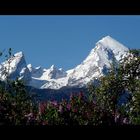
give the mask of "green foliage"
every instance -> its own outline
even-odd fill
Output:
[[[131,124],[139,125],[140,123],[140,50],[139,50],[133,49],[135,50],[130,50],[130,54],[131,53],[120,66],[122,71],[122,76],[124,77],[124,81],[125,87],[127,90],[131,95],[131,100],[127,103],[126,108],[128,116],[129,119]]]
[[[99,79],[99,84],[97,85],[89,84],[88,90],[89,96],[85,96],[82,92],[75,96],[71,96],[69,101],[63,100],[59,103],[55,101],[48,101],[44,103],[40,103],[38,104],[26,89],[24,83],[20,80],[11,81],[9,78],[9,69],[11,61],[12,51],[10,48],[6,57],[8,62],[9,66],[5,71],[6,78],[6,82],[0,81],[0,125],[92,125],[96,126],[103,125],[125,125],[123,124],[140,125],[140,50],[131,50],[130,53],[118,67],[114,67],[117,65],[114,62],[108,75]],[[124,95],[126,100],[127,101],[120,101]],[[4,53],[0,53],[1,55]]]
[[[135,57],[139,57],[140,55],[140,49],[134,49],[130,50],[130,54],[131,52]]]
[[[139,50],[131,50],[129,56],[127,56],[117,69],[113,65],[111,70],[107,76],[103,77],[100,78],[100,83],[97,87],[90,85],[89,88],[90,97],[90,101],[92,100],[96,101],[97,106],[105,113],[107,117],[106,116],[105,122],[119,123],[118,122],[122,124],[123,122],[119,119],[127,117],[127,120],[132,124],[136,124],[140,123],[140,74],[140,55]],[[124,97],[127,92],[127,104],[118,104],[123,95]],[[101,120],[104,120],[103,117]],[[102,112],[100,115],[101,116]],[[104,123],[103,121],[101,122]]]
[[[35,109],[36,109],[35,105],[33,102],[31,97],[27,92],[25,88],[25,87],[21,81],[15,80],[17,81],[12,81],[9,85],[8,89],[5,89],[7,90],[1,88],[0,91],[0,114],[1,112],[0,119],[0,123],[8,124],[19,125],[28,124],[28,114],[32,113],[36,114],[37,113]]]
[[[36,103],[34,103],[32,98],[30,94],[27,92],[25,87],[22,81],[18,80],[13,81],[9,79],[9,73],[10,65],[11,61],[10,60],[12,53],[10,47],[9,52],[10,53],[6,56],[9,66],[3,74],[5,75],[6,79],[6,81],[4,82],[0,82],[0,124],[15,125],[17,125],[28,124],[29,118],[28,119],[28,114],[34,113],[34,115],[37,114]]]

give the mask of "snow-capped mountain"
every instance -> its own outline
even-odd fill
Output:
[[[10,78],[14,79],[17,77],[24,80],[27,85],[40,89],[59,89],[63,87],[81,87],[85,86],[88,82],[93,81],[106,74],[111,66],[111,65],[114,61],[117,65],[127,54],[129,50],[129,49],[114,39],[109,36],[106,36],[97,42],[95,46],[91,51],[87,57],[81,64],[74,68],[65,72],[62,68],[57,68],[53,65],[49,68],[48,69],[40,67],[33,68],[31,64],[28,64],[27,66],[24,56],[22,52],[16,53],[15,55],[10,58],[10,67],[9,72]],[[8,68],[8,61],[4,61],[0,66],[0,74],[1,80],[4,80],[5,78],[3,74],[5,68]]]
[[[14,54],[10,59],[0,64],[0,78],[1,80],[5,80],[7,74],[5,73],[10,73],[8,74],[9,78],[14,80],[18,77],[23,80],[27,83],[30,81],[31,77],[31,75],[29,69],[27,67],[26,60],[25,62],[24,54],[21,52],[17,52],[19,53]]]
[[[115,60],[116,64],[118,64],[121,59],[126,55],[129,50],[123,45],[114,39],[109,36],[106,36],[97,42],[95,48],[93,48],[88,56],[82,63],[72,70],[71,74],[69,74],[70,79],[69,84],[70,85],[79,85],[80,82],[80,85],[84,85],[93,80],[100,77],[101,76],[107,73],[107,72],[111,65]]]

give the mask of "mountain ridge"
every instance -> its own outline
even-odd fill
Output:
[[[118,63],[128,54],[129,49],[122,44],[111,37],[109,36],[105,36],[107,37],[104,37],[96,43],[94,48],[90,51],[89,55],[86,57],[82,63],[78,65],[74,68],[67,71],[65,71],[61,68],[58,68],[53,65],[49,68],[48,69],[40,67],[35,67],[35,68],[30,64],[26,65],[26,61],[23,53],[21,52],[16,53],[11,59],[10,70],[9,74],[11,78],[11,79],[15,79],[17,77],[24,80],[27,85],[30,86],[40,89],[59,89],[63,87],[84,87],[88,82],[93,81],[104,75],[106,75],[108,70],[109,70],[113,61],[117,61],[115,62]],[[4,67],[7,67],[7,61],[6,61],[0,64],[0,76],[1,80],[4,80],[3,71],[4,71]]]

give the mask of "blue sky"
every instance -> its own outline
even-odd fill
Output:
[[[40,66],[48,68],[54,63],[58,68],[62,67],[66,70],[70,69],[81,63],[86,57],[89,53],[91,49],[95,47],[95,43],[103,37],[107,35],[111,36],[115,39],[122,43],[126,46],[130,48],[140,48],[140,16],[113,16],[109,15],[103,16],[100,15],[96,16],[95,15],[91,16],[51,16],[48,15],[44,16],[0,16],[0,50],[7,49],[11,47],[13,49],[13,53],[23,51],[25,55],[27,63],[31,63],[34,66]]]

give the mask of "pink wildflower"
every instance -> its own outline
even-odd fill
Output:
[[[25,115],[25,117],[33,117],[33,113],[28,113],[30,114]]]
[[[39,103],[39,114],[42,114],[45,110],[46,106],[47,108],[47,103]]]
[[[58,104],[57,101],[52,101],[51,104],[55,106],[59,105]]]
[[[70,110],[71,109],[71,105],[69,104],[67,104],[67,109]]]
[[[82,98],[84,96],[82,90],[79,95],[79,98]]]
[[[63,108],[61,104],[59,107],[59,110],[57,111],[62,112],[63,110]]]
[[[70,99],[71,101],[73,98],[73,94],[71,92]]]
[[[126,118],[124,118],[123,121],[124,124],[129,124],[128,119]]]

